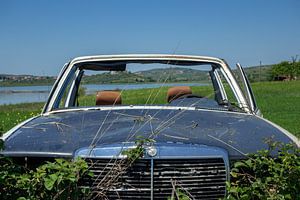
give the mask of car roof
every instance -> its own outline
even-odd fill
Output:
[[[141,61],[145,60],[162,61],[167,61],[171,60],[176,61],[199,62],[213,63],[224,64],[225,62],[223,59],[215,57],[204,56],[188,55],[165,54],[164,54],[122,54],[118,55],[103,55],[83,56],[74,58],[70,63],[70,64],[74,64],[83,62],[92,61]]]

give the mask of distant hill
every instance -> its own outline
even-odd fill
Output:
[[[139,83],[160,82],[164,82],[166,79],[166,82],[187,82],[208,81],[208,71],[202,71],[188,68],[178,67],[173,67],[171,68],[163,68],[134,72],[122,71],[124,72],[107,72],[99,74],[93,75],[84,75],[83,80],[82,80],[84,84],[99,84],[122,83]],[[48,85],[52,85],[57,77],[43,76],[21,75],[16,75],[0,74],[0,86],[7,86]],[[244,67],[245,71],[250,81],[251,82],[268,81],[272,80],[271,70],[273,65],[264,65],[262,66]],[[232,71],[236,74],[236,69]]]
[[[177,67],[175,68],[164,68],[154,69],[143,71],[133,72],[135,73],[125,71],[123,72],[108,72],[100,74],[87,76],[83,76],[83,83],[86,84],[122,83],[137,83],[160,82],[164,82],[166,79],[166,82],[184,82],[191,81],[189,82],[198,81],[203,81],[207,80],[208,75],[208,71],[202,71]]]
[[[149,77],[146,77],[142,75],[125,71],[118,71],[116,72],[107,72],[100,74],[85,76],[84,76],[82,80],[84,84],[98,84],[117,83],[139,83],[150,82],[154,82],[154,80]]]
[[[263,66],[259,66],[245,67],[244,69],[250,82],[268,81],[271,81],[273,77],[271,72],[273,65],[261,65]]]
[[[178,67],[174,67],[172,68],[166,68],[162,69],[162,68],[157,69],[153,69],[144,71],[137,72],[135,73],[144,76],[142,77],[147,77],[153,80],[155,80],[155,82],[162,82],[167,79],[167,82],[183,82],[192,81],[190,82],[197,81],[207,81],[208,79],[208,71],[203,71]]]
[[[4,74],[0,74],[0,86],[23,86],[42,85],[53,85],[53,84],[55,81],[56,77],[54,76],[42,76],[24,75],[20,75]]]
[[[208,71],[203,71],[178,67],[174,68],[160,69],[155,69],[144,71],[137,72],[137,74],[143,75],[144,77],[148,77],[156,81],[160,80],[160,82],[164,80],[168,77],[167,83],[168,82],[180,82],[184,81],[186,82],[191,81],[189,82],[198,81],[207,81],[208,79]],[[270,81],[272,80],[272,76],[271,71],[273,65],[261,65],[263,66],[259,66],[245,67],[244,69],[250,81],[251,82],[266,81]],[[233,70],[234,73],[236,73],[236,70]]]

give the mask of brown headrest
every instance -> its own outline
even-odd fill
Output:
[[[96,95],[96,105],[110,105],[121,104],[121,93],[117,91],[98,91]]]
[[[178,86],[170,88],[169,87],[167,94],[167,101],[170,102],[173,100],[185,95],[190,94],[192,94],[192,91],[190,87],[188,86]]]

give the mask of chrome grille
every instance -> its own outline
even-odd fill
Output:
[[[151,199],[152,194],[154,199],[166,199],[172,195],[172,190],[174,186],[195,199],[218,199],[224,197],[225,193],[226,170],[224,160],[221,158],[214,158],[212,159],[153,159],[153,163],[150,159],[141,159],[137,161],[130,167],[118,176],[118,180],[106,192],[106,197],[109,199]],[[92,187],[92,193],[94,198],[103,188],[102,188],[104,182],[113,178],[117,173],[120,167],[124,165],[121,160],[103,159],[94,159],[88,158],[87,161],[90,167],[90,169],[95,175],[91,178],[83,178],[83,185]],[[153,172],[151,175],[151,167],[153,167]],[[118,166],[115,162],[119,162]]]
[[[197,199],[218,199],[224,197],[225,193],[226,170],[223,159],[178,159],[174,160],[166,159],[159,159],[154,161],[154,179],[153,177],[154,185],[154,199],[167,199],[172,193],[173,185],[182,191],[187,194],[192,198]]]
[[[98,196],[100,200],[104,196],[100,196],[102,192],[105,192],[106,198],[111,199],[137,199],[144,198],[151,197],[151,162],[148,160],[139,160],[135,162],[132,166],[127,168],[127,170],[119,170],[127,165],[120,160],[112,159],[92,159],[90,158],[86,160],[89,165],[89,169],[93,174],[93,178],[84,177],[81,184],[90,186],[92,190],[92,199]],[[116,179],[111,183],[109,188],[105,187],[107,184],[106,182],[113,180],[111,179]]]

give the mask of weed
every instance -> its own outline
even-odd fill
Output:
[[[80,178],[84,175],[92,176],[92,174],[88,172],[88,165],[84,160],[80,159],[74,160],[76,161],[61,159],[56,159],[55,162],[48,162],[40,166],[34,170],[30,170],[26,168],[16,164],[9,158],[0,157],[0,199],[33,199],[31,200],[39,199],[80,199],[87,195],[89,191],[85,188],[80,188],[77,184]]]
[[[300,199],[300,149],[290,144],[284,144],[276,142],[272,142],[269,149],[260,151],[256,154],[249,155],[249,159],[241,161],[235,162],[231,171],[232,181],[227,183],[228,199]],[[278,156],[273,157],[272,155],[275,149],[279,150]]]

